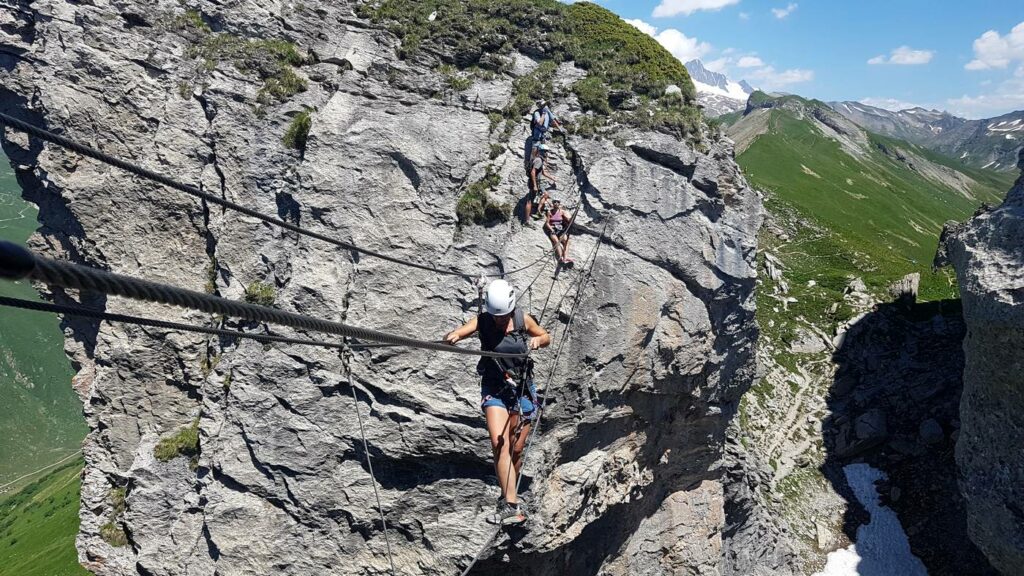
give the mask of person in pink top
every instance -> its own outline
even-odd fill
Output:
[[[548,212],[545,227],[545,231],[548,235],[560,264],[565,265],[571,265],[574,263],[572,259],[568,258],[568,252],[569,234],[568,236],[569,217],[562,208],[560,201],[556,199],[552,201],[552,209]]]

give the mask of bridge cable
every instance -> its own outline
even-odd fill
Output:
[[[0,277],[15,279],[26,278],[67,289],[88,290],[106,294],[159,303],[250,320],[327,333],[360,340],[459,354],[500,358],[524,358],[528,354],[513,354],[467,349],[437,342],[424,341],[267,307],[228,299],[208,294],[112,273],[71,263],[43,258],[14,243],[0,241]]]
[[[341,353],[342,362],[345,372],[345,377],[352,393],[353,407],[357,416],[358,425],[366,457],[367,466],[370,476],[377,507],[381,520],[388,558],[392,576],[396,573],[384,511],[382,505],[372,464],[372,458],[370,453],[359,406],[355,385],[352,379],[351,363],[352,359],[350,352],[346,346]]]

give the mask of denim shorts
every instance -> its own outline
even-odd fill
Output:
[[[517,387],[507,386],[502,381],[484,379],[481,384],[481,409],[485,411],[487,407],[495,406],[504,408],[511,413],[517,411],[516,400]],[[536,416],[536,407],[531,398],[536,398],[536,386],[531,380],[529,386],[530,392],[518,398],[519,406],[524,417],[532,421]]]

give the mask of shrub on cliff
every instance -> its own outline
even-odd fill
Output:
[[[655,40],[606,9],[588,2],[567,5],[551,0],[435,0],[428,2],[412,0],[382,0],[357,7],[358,15],[384,25],[403,41],[398,54],[405,59],[419,54],[425,45],[430,45],[430,54],[461,69],[484,64],[485,57],[519,51],[541,61],[555,63],[571,60],[608,87],[627,90],[656,99],[661,98],[670,83],[679,86],[687,103],[692,103],[696,97],[695,88],[684,66]],[[550,90],[537,96],[551,97]]]

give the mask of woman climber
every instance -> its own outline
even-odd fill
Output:
[[[481,406],[486,418],[501,495],[498,501],[497,521],[504,525],[522,524],[526,519],[526,514],[519,505],[516,490],[522,462],[522,454],[531,423],[537,414],[536,392],[530,372],[529,358],[515,359],[480,357],[476,371],[482,376],[481,389]],[[507,282],[501,279],[490,282],[484,293],[485,311],[445,336],[444,341],[453,345],[479,331],[481,350],[505,353],[522,354],[550,345],[551,337],[536,321],[533,317],[516,307],[516,290]]]
[[[544,229],[551,242],[560,265],[572,267],[574,261],[568,257],[567,251],[569,242],[568,227],[570,223],[569,218],[562,209],[560,201],[556,199],[552,201],[552,210],[548,213]]]

